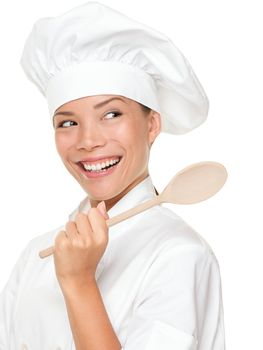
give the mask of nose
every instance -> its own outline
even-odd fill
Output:
[[[89,150],[89,151],[95,148],[104,146],[106,142],[106,138],[101,129],[96,123],[88,123],[87,125],[83,125],[79,128],[78,132],[78,136],[77,140],[76,147],[78,150],[82,149]]]

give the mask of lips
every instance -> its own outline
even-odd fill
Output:
[[[78,162],[82,163],[91,164],[102,163],[104,161],[110,160],[118,158],[119,158],[123,157],[119,155],[105,155],[103,156],[91,157],[83,159]]]
[[[109,158],[101,157],[101,161],[99,162],[95,163],[94,160],[91,164],[91,162],[82,162],[82,161],[77,163],[80,168],[81,171],[86,177],[93,178],[104,176],[106,176],[114,172],[120,162],[121,162],[122,156],[116,156]],[[95,165],[101,164],[104,163],[104,169],[96,169]],[[109,159],[113,160],[114,159],[118,159],[117,163],[111,165],[109,162]],[[103,163],[102,160],[103,160],[105,161]],[[85,163],[85,168],[84,166]]]
[[[83,169],[88,170],[99,170],[102,168],[108,167],[109,165],[113,165],[113,163],[117,162],[117,163],[121,160],[122,156],[114,156],[110,158],[101,158],[101,160],[99,161],[88,161],[81,161],[76,164],[80,165]]]

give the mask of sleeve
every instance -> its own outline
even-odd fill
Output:
[[[220,276],[217,260],[211,251],[205,247],[197,245],[178,245],[163,250],[151,265],[146,275],[134,304],[133,315],[128,325],[126,340],[121,350],[196,350],[224,350],[224,335],[222,327],[221,291]]]
[[[25,269],[26,263],[28,259],[30,244],[28,243],[24,248],[21,253],[12,270],[8,280],[2,291],[0,293],[0,350],[5,350],[9,349],[10,330],[13,311],[14,311],[16,299],[18,294],[19,288],[22,278],[23,272]]]

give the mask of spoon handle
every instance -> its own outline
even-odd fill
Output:
[[[146,210],[159,203],[160,201],[160,196],[157,196],[144,202],[128,210],[109,219],[106,222],[108,226],[109,227],[114,225],[131,217]]]
[[[133,216],[146,210],[159,203],[161,198],[161,196],[159,195],[140,204],[124,212],[106,220],[106,223],[108,227],[110,227]],[[52,246],[39,252],[39,256],[42,258],[52,255],[54,251],[54,247]]]

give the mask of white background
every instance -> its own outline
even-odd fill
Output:
[[[263,60],[262,39],[263,27],[261,1],[210,0],[156,1],[104,1],[104,3],[164,33],[171,38],[188,59],[202,84],[210,100],[209,118],[203,125],[186,135],[176,136],[161,134],[153,146],[150,162],[150,174],[159,193],[175,173],[191,163],[206,160],[215,160],[225,165],[229,174],[227,183],[219,193],[205,202],[189,206],[166,205],[175,211],[202,235],[212,247],[220,264],[225,318],[226,344],[228,349],[262,349],[263,262],[262,255],[262,224],[260,216],[262,212],[262,183],[263,179],[262,160],[262,66]],[[0,290],[4,286],[14,264],[23,248],[31,238],[51,230],[65,223],[68,215],[85,196],[84,191],[66,170],[56,152],[46,101],[34,85],[28,81],[21,68],[19,62],[25,40],[35,21],[40,17],[55,16],[83,2],[69,0],[22,0],[0,2],[0,36],[1,50],[0,61],[1,117],[0,139],[1,163],[0,202],[1,207]]]

